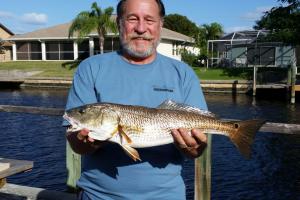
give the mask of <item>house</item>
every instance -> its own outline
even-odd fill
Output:
[[[2,24],[0,22],[0,62],[5,61],[11,60],[12,56],[12,44],[4,40],[14,35],[9,29]]]
[[[246,31],[239,31],[230,33],[217,40],[209,40],[207,48],[210,56],[208,59],[207,66],[218,66],[249,67],[253,66],[270,67],[285,67],[290,66],[295,53],[296,54],[297,62],[299,66],[299,47],[295,49],[292,47],[279,42],[274,42],[263,40],[268,35],[269,31],[265,30],[248,30]]]
[[[12,42],[12,60],[41,60],[45,61],[50,60],[70,60],[83,59],[91,55],[98,54],[99,52],[99,41],[97,33],[95,32],[90,33],[84,40],[78,43],[76,36],[72,38],[68,38],[68,33],[71,23],[66,23],[38,30],[28,33],[13,36],[6,40]],[[163,28],[161,37],[161,41],[158,47],[158,51],[162,54],[179,60],[181,59],[180,50],[182,48],[186,48],[190,51],[196,54],[200,51],[192,47],[194,39],[185,35]],[[104,52],[114,51],[119,49],[119,39],[118,34],[108,33],[105,40],[104,47]]]

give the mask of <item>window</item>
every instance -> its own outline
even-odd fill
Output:
[[[104,45],[104,50],[102,51],[107,52],[111,52],[119,49],[119,39],[117,38],[105,38]],[[98,54],[100,53],[100,49],[99,40],[98,38],[94,38],[94,54]]]
[[[73,42],[71,41],[54,41],[52,42],[46,42],[46,59],[49,60],[72,60],[74,59],[73,46]]]
[[[255,65],[266,65],[264,66],[271,65],[275,65],[275,47],[249,47],[247,51],[247,56],[248,64]]]
[[[42,43],[35,41],[31,41],[33,42],[16,42],[16,46],[17,52],[16,51],[17,56],[17,60],[40,60],[42,59],[41,44]]]
[[[89,57],[89,41],[87,40],[85,40],[79,43],[78,44],[78,59],[81,60],[85,59],[85,58]]]

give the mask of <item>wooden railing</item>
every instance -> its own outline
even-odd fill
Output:
[[[205,151],[201,157],[195,160],[195,193],[194,200],[206,200],[211,199],[211,134],[208,137],[208,146]],[[76,182],[80,176],[81,172],[81,156],[73,152],[68,143],[67,142],[66,149],[67,147],[66,159],[67,171],[68,169],[67,186],[72,190],[76,190]],[[27,113],[43,115],[47,115],[62,116],[64,112],[64,109],[24,106],[0,105],[0,112],[8,112]],[[266,132],[296,135],[294,134],[300,135],[300,124],[293,124],[277,123],[267,122],[260,128],[259,132]]]

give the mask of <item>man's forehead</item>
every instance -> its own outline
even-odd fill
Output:
[[[147,15],[154,16],[158,15],[159,17],[159,8],[157,2],[154,0],[126,0],[124,7],[124,14],[126,15],[130,15],[134,14],[143,13]]]

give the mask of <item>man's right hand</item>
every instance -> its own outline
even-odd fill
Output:
[[[102,146],[103,146],[104,142],[100,141],[97,141],[92,138],[91,139],[88,135],[89,131],[88,129],[83,129],[79,131],[75,132],[71,132],[67,130],[67,135],[66,133],[67,140],[68,140],[73,151],[79,154],[86,154],[95,152],[98,149]]]

